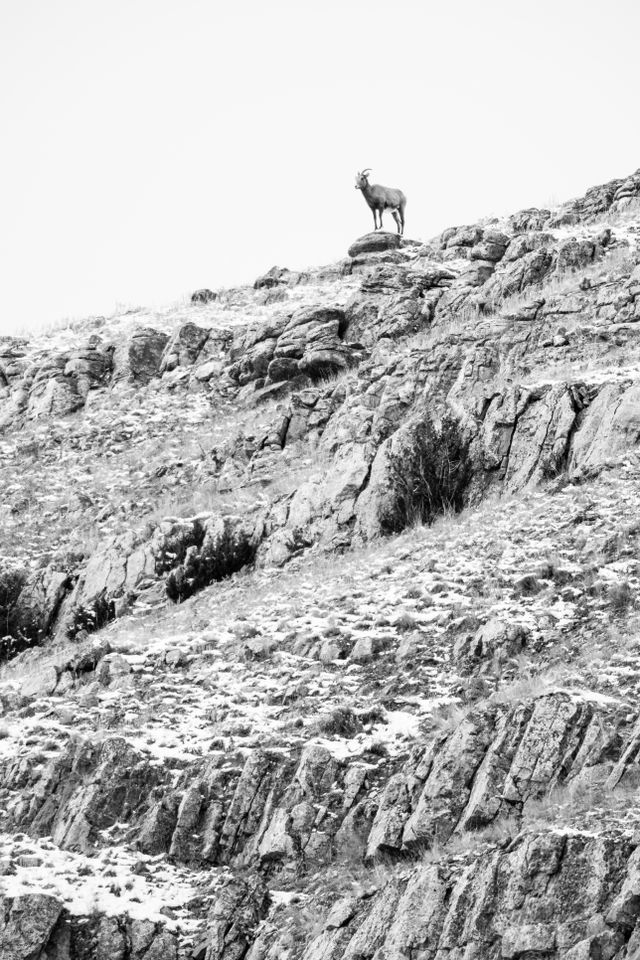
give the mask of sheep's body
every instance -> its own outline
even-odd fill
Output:
[[[386,210],[390,210],[396,223],[399,234],[403,234],[405,221],[404,214],[406,203],[406,198],[403,192],[398,189],[385,187],[378,184],[369,184],[367,170],[356,175],[356,189],[360,190],[373,213],[375,230],[382,228],[382,213]]]

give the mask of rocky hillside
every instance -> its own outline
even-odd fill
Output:
[[[359,238],[339,263],[300,274],[275,267],[248,288],[197,292],[188,304],[90,319],[37,337],[0,337],[0,896],[1,960],[543,960],[629,960],[640,956],[640,335],[640,171],[553,210],[526,209],[508,218],[448,229],[427,245],[380,233]]]

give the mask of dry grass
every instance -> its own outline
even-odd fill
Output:
[[[623,812],[630,802],[635,801],[637,791],[635,787],[617,786],[611,790],[604,782],[586,782],[579,780],[559,785],[539,799],[527,801],[523,809],[522,828],[543,829],[558,823],[568,823],[587,813],[618,814]]]
[[[490,702],[501,704],[512,704],[534,699],[551,692],[561,680],[561,674],[559,670],[547,670],[547,671],[519,678],[501,686],[489,697]]]

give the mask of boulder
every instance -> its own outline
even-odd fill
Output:
[[[454,655],[457,659],[474,661],[495,659],[504,660],[521,653],[526,646],[531,632],[526,626],[519,624],[508,624],[494,617],[478,629],[474,636],[463,636],[458,639],[454,647]]]
[[[194,323],[188,322],[181,325],[165,346],[160,366],[160,372],[170,371],[178,367],[191,366],[197,361],[209,337],[210,329],[200,327]]]
[[[146,384],[159,375],[164,350],[169,338],[167,334],[150,327],[145,327],[137,330],[125,341],[116,345],[113,357],[114,382],[127,382],[139,384]]]
[[[62,903],[56,897],[38,893],[20,895],[12,900],[5,898],[0,893],[0,956],[5,960],[29,960],[42,956],[55,926],[62,912]]]
[[[190,298],[192,303],[206,304],[215,301],[218,294],[207,288],[203,288],[195,291]]]
[[[354,258],[369,253],[376,253],[391,250],[396,250],[401,247],[402,239],[399,234],[385,231],[379,231],[366,234],[355,240],[349,248],[348,253],[349,257]]]

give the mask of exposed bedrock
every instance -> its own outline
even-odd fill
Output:
[[[508,958],[563,960],[586,960],[593,957],[627,960],[637,955],[639,941],[636,927],[638,886],[638,854],[634,843],[624,836],[557,832],[521,835],[512,842],[471,856],[446,856],[394,875],[375,896],[347,896],[324,910],[315,930],[302,926],[300,936],[304,947],[297,954],[306,960],[337,960],[338,956],[354,960],[406,960],[407,956],[432,960],[502,960]],[[247,958],[276,960],[287,946],[288,931],[283,934],[277,910],[259,934]]]

